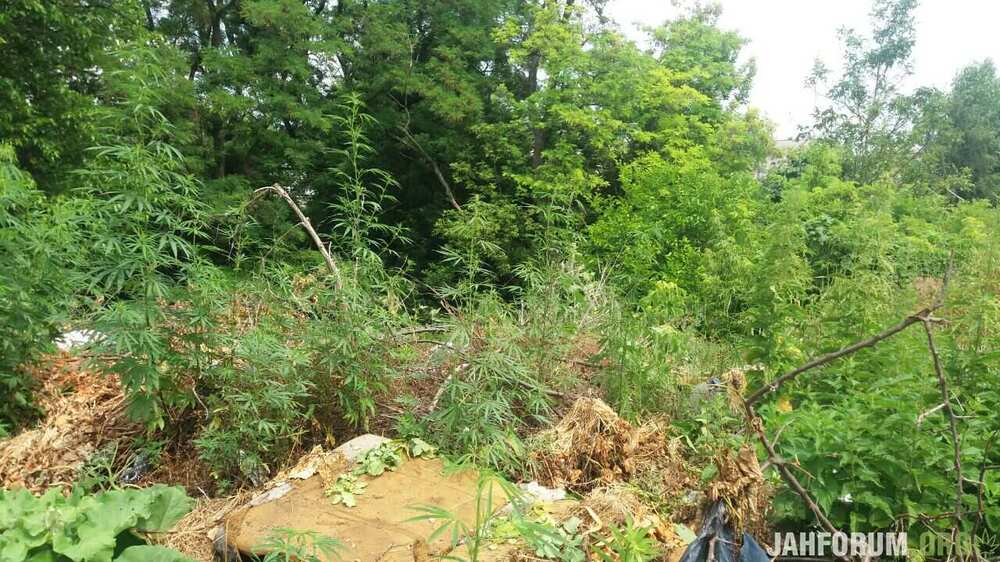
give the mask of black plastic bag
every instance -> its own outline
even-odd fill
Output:
[[[724,503],[719,501],[710,508],[705,517],[697,537],[687,548],[679,562],[737,562],[735,558],[735,543],[733,539],[733,531],[728,521],[728,517]],[[744,532],[738,562],[770,562],[770,558],[764,549],[748,534]]]

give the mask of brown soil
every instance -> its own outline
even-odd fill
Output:
[[[359,497],[355,508],[333,503],[324,496],[325,480],[319,473],[303,481],[291,481],[292,490],[278,499],[242,510],[230,517],[227,524],[227,535],[241,552],[255,552],[275,528],[308,529],[341,540],[346,548],[344,559],[366,561],[414,561],[426,544],[426,554],[437,556],[450,551],[450,534],[446,533],[427,544],[426,540],[444,522],[412,519],[421,513],[415,507],[430,505],[442,508],[454,514],[466,525],[472,525],[475,519],[477,475],[474,471],[446,471],[441,460],[407,460],[398,470],[367,479],[368,487]],[[494,491],[496,509],[507,501],[497,487]]]

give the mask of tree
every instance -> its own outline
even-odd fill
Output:
[[[960,71],[954,80],[951,93],[948,97],[946,109],[952,131],[952,141],[945,150],[945,160],[959,170],[968,170],[971,174],[972,186],[966,196],[996,200],[1000,195],[1000,78],[992,61],[988,60],[981,63],[969,66]]]
[[[845,178],[868,184],[882,174],[895,174],[909,151],[908,135],[915,111],[913,102],[901,92],[902,81],[912,73],[912,50],[915,43],[914,12],[917,0],[876,0],[871,14],[872,22],[871,36],[866,38],[853,29],[843,28],[839,33],[844,52],[843,69],[839,76],[831,80],[831,70],[818,60],[806,84],[817,89],[825,89],[826,107],[817,107],[814,113],[814,123],[807,135],[843,146],[848,152],[844,170]]]
[[[65,173],[82,163],[85,148],[91,143],[95,125],[93,109],[102,70],[107,68],[106,52],[118,40],[129,40],[139,28],[139,6],[135,1],[109,2],[40,2],[32,0],[13,0],[4,3],[0,16],[0,42],[4,54],[0,69],[0,136],[14,147],[19,167],[31,173],[43,191],[54,192],[64,188]]]

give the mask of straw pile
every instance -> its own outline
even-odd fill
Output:
[[[137,433],[140,429],[137,425],[127,422],[124,415],[125,399],[117,378],[84,369],[81,360],[62,356],[52,356],[33,373],[42,386],[35,399],[46,415],[37,426],[0,443],[0,485],[6,488],[22,487],[36,493],[54,485],[69,485],[76,477],[81,467],[95,452],[113,440]]]
[[[246,503],[254,493],[247,491],[243,491],[233,496],[220,498],[202,498],[197,500],[194,508],[168,532],[148,535],[149,542],[176,550],[196,562],[213,562],[215,532],[229,513]]]
[[[680,462],[667,443],[661,424],[655,421],[635,427],[619,417],[607,404],[597,398],[581,397],[573,405],[558,425],[540,434],[538,438],[541,444],[532,454],[539,481],[546,486],[566,488],[576,492],[585,492],[629,479],[642,471]]]

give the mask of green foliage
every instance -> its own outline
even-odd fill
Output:
[[[997,201],[1000,169],[1000,110],[1000,80],[993,61],[987,61],[964,68],[955,76],[950,93],[927,93],[929,100],[923,104],[919,128],[920,138],[926,145],[919,166],[928,168],[933,176],[949,178],[952,185],[944,191],[950,195],[966,198],[982,198]]]
[[[68,323],[101,333],[88,352],[125,385],[130,415],[154,431],[189,436],[222,486],[261,482],[295,447],[335,437],[333,428],[368,428],[413,359],[423,353],[440,389],[427,409],[408,408],[398,421],[414,455],[429,454],[429,443],[511,475],[525,468],[524,436],[548,421],[558,391],[595,382],[628,419],[667,413],[701,461],[744,442],[741,424],[723,399],[694,400],[698,384],[742,364],[750,389],[914,311],[933,297],[951,263],[951,284],[935,335],[960,418],[964,481],[978,483],[980,467],[997,465],[1000,447],[987,447],[1000,420],[996,384],[1000,328],[997,187],[998,79],[989,61],[961,70],[949,91],[901,92],[914,45],[913,0],[876,0],[871,38],[845,30],[843,72],[834,76],[819,64],[810,80],[828,99],[815,115],[812,143],[774,156],[770,128],[745,102],[754,67],[740,63],[744,39],[720,28],[718,7],[697,7],[651,30],[645,51],[603,16],[601,1],[462,0],[446,3],[249,0],[241,2],[129,2],[86,7],[15,0],[0,15],[0,36],[9,60],[0,71],[0,134],[9,142],[0,153],[0,427],[23,425],[32,412],[26,368]],[[941,400],[920,333],[913,330],[782,388],[781,406],[761,405],[768,431],[781,426],[780,451],[801,465],[805,485],[838,526],[857,531],[890,528],[944,531],[955,491],[946,420],[933,410]],[[254,189],[277,182],[285,186],[339,266],[332,276],[284,200],[250,199]],[[374,453],[334,493],[344,504],[361,492],[364,475],[390,470],[405,456],[397,446]],[[601,547],[623,561],[653,557],[645,532],[629,523]],[[554,559],[578,559],[575,530],[538,530],[535,549]],[[982,541],[999,533],[996,471],[984,472]],[[776,524],[804,527],[814,523],[797,498],[783,489],[775,501]],[[454,537],[471,535],[475,559],[491,516],[464,528],[448,513],[424,511]],[[276,539],[286,557],[317,557],[318,538],[291,531]],[[114,488],[113,450],[89,463],[86,484]],[[967,486],[961,499],[968,514],[978,509],[978,487]],[[568,361],[587,363],[587,380],[577,382]],[[126,556],[172,556],[150,546]]]
[[[397,241],[403,235],[400,227],[386,224],[379,219],[384,210],[384,205],[396,201],[387,191],[399,186],[390,174],[383,170],[365,166],[365,161],[370,160],[375,152],[365,131],[375,124],[374,117],[362,111],[364,104],[356,93],[347,96],[338,108],[342,114],[334,117],[334,122],[344,137],[342,146],[331,150],[341,161],[341,165],[331,171],[342,194],[329,206],[334,218],[332,230],[344,240],[342,249],[360,265],[367,266],[375,262],[381,268],[382,263],[378,253]]]
[[[814,131],[817,137],[839,144],[851,153],[845,163],[846,178],[865,183],[876,181],[882,174],[894,174],[909,155],[911,147],[907,142],[908,127],[916,115],[913,101],[901,93],[902,81],[912,73],[912,53],[915,42],[915,22],[913,13],[917,5],[916,0],[874,0],[871,14],[872,28],[870,39],[847,27],[839,32],[844,51],[843,74],[830,81],[830,70],[818,60],[806,84],[818,89],[826,88],[827,107],[816,109]]]
[[[263,562],[319,562],[333,558],[342,559],[342,553],[345,548],[344,544],[339,540],[313,531],[282,528],[277,528],[272,531],[256,550],[268,552],[263,558]]]
[[[604,297],[602,283],[570,260],[562,264],[543,264],[518,268],[526,286],[518,307],[504,302],[494,293],[485,293],[466,303],[461,314],[453,318],[438,356],[449,375],[443,383],[435,409],[421,423],[421,435],[447,452],[470,456],[475,462],[508,474],[520,472],[526,453],[520,434],[526,428],[538,426],[548,420],[554,389],[573,383],[565,362],[576,338],[597,324]]]
[[[165,547],[153,545],[139,545],[129,547],[122,551],[121,555],[115,558],[115,562],[191,562],[190,559],[171,549]]]
[[[5,3],[0,19],[0,35],[5,55],[0,72],[0,138],[15,148],[18,166],[33,175],[43,191],[51,193],[64,190],[68,183],[67,174],[82,162],[95,130],[94,98],[100,87],[101,74],[116,66],[106,50],[120,40],[129,41],[141,28],[141,2],[128,1],[96,5],[73,3],[56,3],[33,0],[16,0]]]
[[[329,497],[332,504],[335,505],[342,503],[346,508],[355,507],[357,504],[357,496],[363,494],[367,486],[367,482],[361,479],[359,475],[352,472],[339,475],[337,480],[324,490],[324,496]]]
[[[0,491],[0,560],[14,562],[25,560],[67,560],[75,562],[158,560],[165,562],[182,562],[186,559],[163,547],[127,546],[137,540],[129,537],[130,532],[165,532],[190,510],[192,503],[181,488],[158,485],[149,488],[109,491],[87,496],[79,488],[66,497],[60,488],[53,488],[38,498],[26,490]]]
[[[573,517],[558,525],[553,525],[523,517],[516,517],[514,523],[517,532],[527,545],[540,558],[548,560],[557,560],[561,562],[583,562],[587,559],[583,544],[583,538],[580,533],[581,519]]]
[[[336,481],[324,491],[324,495],[330,498],[333,504],[343,503],[347,507],[355,507],[357,500],[357,496],[364,493],[368,483],[362,477],[376,477],[387,471],[394,471],[404,462],[405,458],[433,458],[437,449],[419,438],[412,438],[408,441],[391,441],[380,445],[368,451],[357,461],[356,466],[352,471],[339,475]]]
[[[165,306],[188,273],[187,269],[197,257],[196,241],[203,233],[202,208],[197,199],[198,182],[185,172],[182,154],[170,144],[173,127],[157,109],[125,99],[120,106],[109,109],[105,117],[109,128],[104,139],[109,143],[95,148],[93,161],[78,174],[83,183],[79,193],[87,202],[86,211],[91,218],[85,235],[92,248],[85,269],[87,288],[95,299],[94,327],[101,333],[115,336],[100,339],[96,346],[100,353],[117,358],[105,368],[120,376],[130,398],[129,415],[152,426],[163,426],[163,406],[178,405],[191,397],[178,386],[179,381],[161,375],[161,366],[171,352],[169,342],[172,330],[167,324]]]
[[[48,205],[30,177],[15,166],[13,151],[9,145],[0,145],[0,252],[4,257],[0,262],[0,434],[5,427],[18,426],[28,421],[34,409],[30,397],[30,378],[20,370],[27,363],[37,358],[40,353],[51,348],[51,342],[59,327],[65,320],[71,289],[70,275],[77,239],[74,226],[77,219],[70,206],[60,203]]]
[[[622,186],[624,197],[611,203],[589,232],[594,254],[605,264],[614,265],[631,297],[639,299],[652,289],[651,284],[658,280],[675,283],[687,292],[698,284],[704,253],[723,245],[743,243],[750,234],[751,222],[760,201],[760,192],[750,177],[743,175],[727,178],[720,174],[707,159],[694,152],[678,154],[671,162],[655,154],[636,160],[623,170]]]
[[[280,332],[275,333],[259,328],[239,336],[232,344],[231,351],[215,365],[207,368],[200,376],[211,394],[208,403],[210,420],[194,441],[202,459],[208,463],[217,478],[242,477],[257,485],[264,482],[269,471],[269,463],[282,457],[296,443],[312,413],[307,405],[313,385],[301,377],[302,371],[308,368],[308,358],[302,351],[286,347]]]
[[[620,561],[625,562],[645,562],[655,559],[660,553],[656,540],[650,536],[648,528],[636,524],[633,519],[628,518],[623,528],[611,527],[611,538],[606,541],[604,545],[608,551],[601,549],[599,544],[596,551],[604,562]]]

